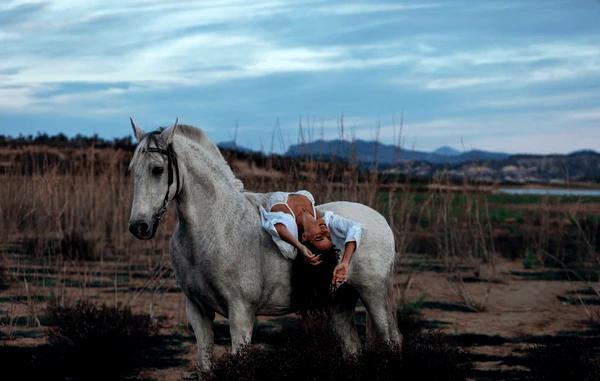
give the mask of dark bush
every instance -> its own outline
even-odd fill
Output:
[[[339,346],[331,333],[325,330],[306,333],[301,329],[289,328],[273,338],[273,342],[264,348],[250,345],[238,354],[223,356],[217,361],[211,374],[205,376],[210,380],[265,380],[298,379],[298,372],[325,380],[331,379],[340,363],[341,353]]]
[[[72,305],[61,305],[53,301],[49,305],[47,309],[47,324],[53,327],[50,332],[50,342],[55,352],[61,354],[58,361],[63,358],[64,362],[61,372],[65,372],[70,377],[99,378],[114,377],[131,371],[145,357],[145,351],[155,345],[157,331],[157,327],[147,315],[134,314],[129,307],[117,306],[96,305],[88,302],[78,302]]]
[[[531,375],[530,379],[536,381],[562,381],[567,380],[590,381],[600,381],[600,358],[599,356],[600,348],[595,349],[586,341],[591,339],[575,338],[571,338],[562,342],[547,343],[536,346],[530,351],[526,357],[526,366],[531,369]]]
[[[420,334],[427,326],[427,322],[423,317],[421,310],[425,302],[424,300],[420,299],[412,303],[407,303],[400,306],[397,312],[397,320],[399,328],[404,337],[407,338],[415,334]]]
[[[7,272],[3,265],[0,264],[0,290],[5,290],[9,288],[10,286],[9,281],[9,277]]]
[[[425,331],[406,338],[404,342],[403,351],[403,360],[402,373],[399,373],[403,379],[447,381],[460,380],[465,380],[472,368],[472,363],[468,354],[461,348],[454,343],[450,337],[438,332],[431,332]],[[394,379],[392,377],[381,379]]]
[[[148,315],[140,315],[134,314],[129,307],[117,306],[98,305],[81,300],[73,305],[61,305],[53,301],[49,305],[47,309],[48,324],[55,327],[50,337],[52,343],[67,343],[81,348],[100,345],[107,346],[124,347],[128,349],[143,345],[152,336],[156,333],[157,328]]]
[[[58,250],[66,259],[87,260],[92,260],[96,259],[95,250],[95,242],[85,237],[80,233],[76,232],[72,232],[67,234],[59,240]]]
[[[279,380],[283,379],[306,380],[393,380],[399,379],[414,380],[442,380],[447,381],[464,380],[471,367],[470,360],[464,352],[451,343],[442,334],[414,331],[405,339],[403,352],[382,345],[367,349],[354,358],[344,359],[339,344],[329,329],[321,329],[308,333],[302,330],[294,330],[283,333],[281,342],[262,347],[250,346],[236,355],[225,355],[217,361],[211,373],[203,376],[208,380]]]
[[[85,237],[79,232],[74,231],[65,234],[60,238],[46,238],[38,237],[21,241],[22,249],[27,253],[40,256],[46,256],[54,258],[59,257],[69,260],[94,260],[98,259],[96,255],[96,243],[92,240]]]

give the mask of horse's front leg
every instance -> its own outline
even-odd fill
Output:
[[[212,365],[214,341],[213,322],[215,314],[212,310],[203,307],[186,297],[186,305],[187,315],[194,332],[197,344],[197,359],[198,365],[202,371],[209,371]]]
[[[231,341],[232,343],[232,353],[236,353],[245,345],[251,342],[253,327],[255,319],[255,311],[245,302],[239,301],[241,302],[234,302],[230,304],[228,316],[229,320]]]

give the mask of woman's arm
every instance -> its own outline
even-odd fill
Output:
[[[356,241],[350,241],[345,244],[344,254],[339,264],[335,267],[332,282],[335,286],[339,286],[347,280],[349,264],[351,259],[353,255],[356,250]]]
[[[349,264],[351,259],[353,255],[356,250],[356,242],[354,241],[350,241],[345,244],[345,248],[343,256],[341,262],[345,262]]]
[[[312,265],[317,265],[321,263],[321,260],[319,256],[315,255],[305,246],[292,236],[292,235],[284,225],[280,223],[276,223],[275,227],[281,239],[293,246],[302,254],[305,261]]]
[[[349,264],[356,250],[359,247],[362,235],[362,226],[356,222],[330,212],[329,211],[326,220],[329,228],[332,235],[344,240],[344,252],[341,260],[334,270],[332,282],[335,287],[339,286],[347,280],[348,274]]]

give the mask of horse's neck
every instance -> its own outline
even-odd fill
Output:
[[[202,232],[204,241],[209,240],[226,239],[228,235],[235,235],[237,240],[247,235],[249,238],[260,229],[258,211],[241,192],[236,189],[224,176],[219,167],[212,162],[208,162],[201,151],[195,150],[187,150],[179,159],[180,170],[183,178],[181,192],[177,207],[179,222],[184,228]],[[219,246],[225,245],[226,241],[220,242]],[[233,228],[237,231],[226,231]]]

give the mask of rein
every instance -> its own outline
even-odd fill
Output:
[[[146,150],[151,153],[158,153],[167,157],[168,177],[168,184],[166,193],[161,207],[154,215],[158,222],[162,219],[167,210],[167,205],[169,201],[169,192],[174,179],[175,177],[176,185],[176,191],[173,199],[177,199],[180,189],[180,179],[179,170],[177,162],[177,158],[173,149],[172,143],[168,144],[166,150],[159,147],[156,137],[162,132],[158,130],[149,133],[149,141]],[[150,147],[150,142],[154,142],[155,147]]]

